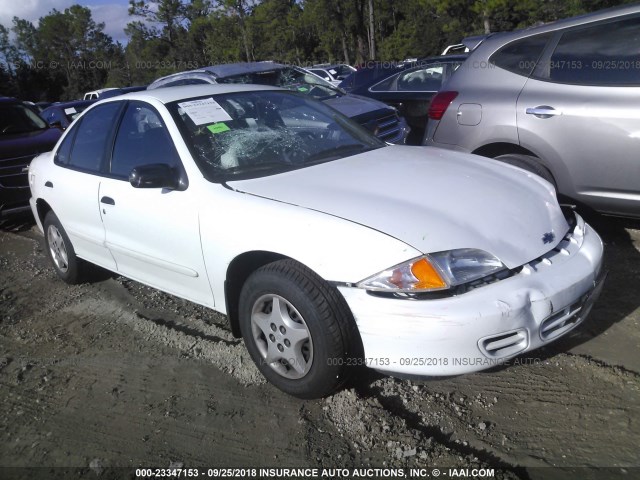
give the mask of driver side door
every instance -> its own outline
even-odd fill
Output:
[[[99,193],[100,209],[106,232],[106,243],[117,264],[117,270],[123,275],[168,292],[204,305],[213,306],[213,297],[205,269],[200,240],[198,202],[193,188],[189,188],[181,161],[165,124],[157,110],[148,103],[137,101],[129,101],[116,134],[107,177],[101,184]],[[167,164],[187,182],[178,189],[154,188],[134,188],[129,181],[130,172],[133,168],[152,164]]]

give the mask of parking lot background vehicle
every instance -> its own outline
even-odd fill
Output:
[[[375,67],[359,71],[353,75],[353,81],[358,84],[356,91],[361,95],[381,101],[397,109],[401,116],[405,118],[411,129],[407,142],[411,145],[420,145],[424,138],[427,121],[427,114],[431,99],[455,71],[466,59],[467,55],[449,55],[445,57],[440,56],[420,59],[410,63],[411,67],[401,67],[376,71]]]
[[[111,97],[144,90],[148,87],[144,86],[135,86],[118,88],[110,89],[101,93],[100,99],[113,98]]]
[[[319,64],[306,69],[319,76],[325,80],[337,86],[347,77],[357,69],[345,64]]]
[[[86,92],[83,97],[83,100],[94,100],[101,99],[103,94],[111,90],[116,90],[115,86],[110,88],[104,88],[89,92]]]
[[[403,144],[410,130],[403,118],[399,116],[396,110],[381,102],[356,95],[348,94],[321,78],[302,69],[266,61],[260,62],[227,64],[207,67],[201,69],[177,73],[155,80],[147,88],[151,90],[157,88],[184,85],[209,84],[249,83],[287,88],[320,100],[357,122],[382,140],[392,143]]]
[[[49,128],[46,123],[38,115],[35,109],[18,100],[10,98],[0,98],[0,219],[15,215],[24,214],[28,215],[30,210],[28,202],[30,195],[28,180],[26,169],[33,158],[39,154],[51,150],[60,136],[60,130]]]
[[[77,116],[85,109],[97,100],[80,100],[82,101],[64,102],[57,102],[47,107],[40,113],[40,117],[44,119],[50,127],[66,129]]]
[[[573,201],[604,213],[640,218],[640,168],[637,133],[640,129],[640,118],[637,114],[636,100],[640,94],[639,58],[640,54],[640,8],[636,5],[599,12],[517,32],[490,35],[472,52],[469,58],[433,100],[425,144],[475,153],[515,165],[542,176],[556,185],[559,192]]]

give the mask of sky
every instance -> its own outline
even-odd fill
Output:
[[[11,19],[15,16],[37,23],[38,19],[46,15],[54,8],[61,11],[74,4],[78,4],[89,7],[92,12],[92,16],[96,23],[105,22],[104,32],[112,37],[114,41],[127,42],[123,29],[132,19],[128,14],[128,0],[0,0],[0,23],[9,29],[13,25]]]

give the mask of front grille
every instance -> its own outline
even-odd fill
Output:
[[[376,135],[381,140],[391,143],[401,143],[403,134],[401,126],[397,114],[393,113],[388,115],[363,122],[361,125]]]
[[[542,340],[548,340],[559,336],[571,329],[585,319],[590,312],[593,305],[599,296],[603,287],[607,274],[603,271],[599,273],[597,280],[594,283],[594,287],[577,301],[546,318],[541,324],[539,333]]]
[[[28,187],[28,177],[25,169],[36,155],[28,155],[26,156],[4,160],[0,160],[0,186],[7,188],[21,188]]]
[[[540,329],[540,336],[542,340],[547,340],[561,335],[573,327],[583,319],[580,314],[584,302],[584,298],[579,301],[553,314],[542,322]]]
[[[573,255],[581,247],[586,227],[583,221],[579,224],[576,224],[568,231],[560,242],[553,248],[541,256],[531,261],[522,268],[525,273],[530,273],[552,265],[556,260],[564,257]]]
[[[483,354],[490,358],[503,358],[512,356],[526,349],[528,345],[528,338],[527,331],[523,329],[511,332],[499,334],[484,338],[479,341],[479,347]]]

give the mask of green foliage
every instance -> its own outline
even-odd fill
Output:
[[[12,61],[6,61],[7,69],[12,77],[20,96],[38,100],[48,98],[74,99],[80,97],[85,90],[93,89],[95,85],[103,85],[119,52],[118,47],[109,36],[103,33],[104,24],[95,24],[88,8],[74,5],[62,12],[54,9],[47,15],[39,19],[37,28],[30,22],[15,17],[12,29],[16,37]]]
[[[343,62],[354,64],[373,59],[391,61],[439,54],[448,44],[458,43],[465,37],[490,31],[506,31],[560,19],[632,1],[608,0],[130,0],[129,11],[132,17],[125,31],[129,39],[126,46],[115,43],[103,31],[104,25],[95,23],[88,8],[75,5],[62,12],[54,9],[40,19],[37,26],[23,19],[14,18],[11,36],[8,27],[0,25],[0,93],[36,100],[78,99],[83,92],[106,86],[144,85],[163,75],[218,63],[261,60],[272,60],[303,65],[328,62]]]

